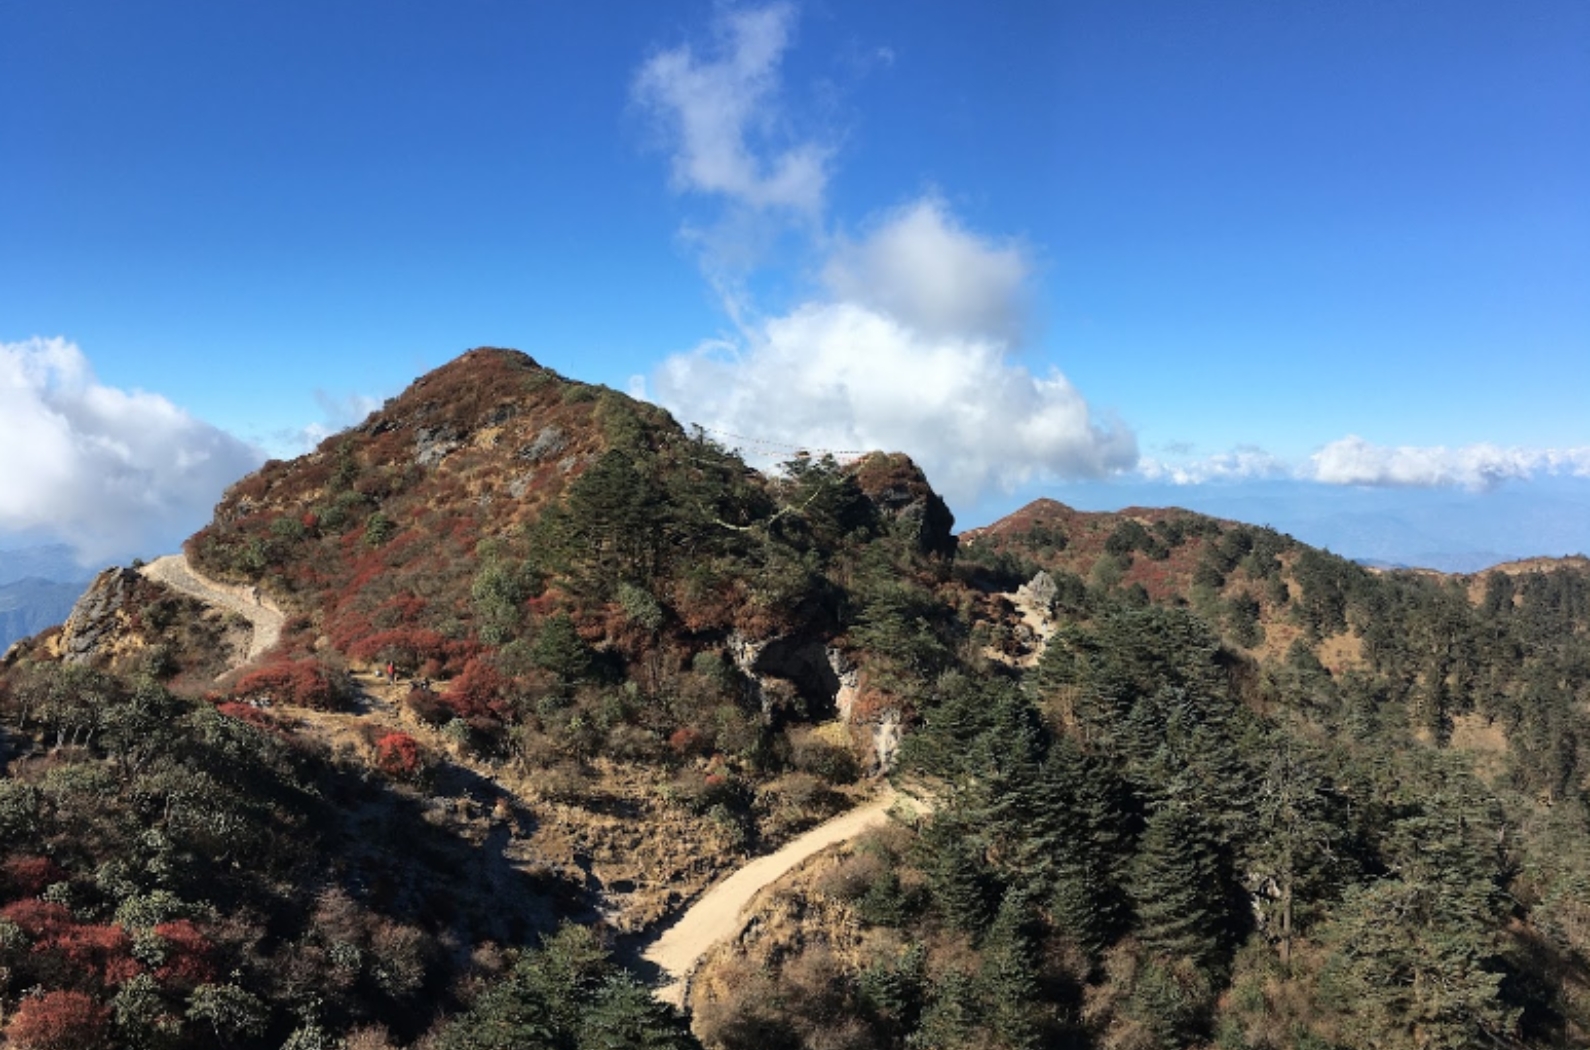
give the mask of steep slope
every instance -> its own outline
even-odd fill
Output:
[[[896,828],[841,850],[760,903],[737,942],[714,952],[692,985],[699,1032],[709,1046],[821,1045],[1076,1046],[1577,1046],[1590,1032],[1590,912],[1590,755],[1590,572],[1581,560],[1534,560],[1469,578],[1422,572],[1377,573],[1261,528],[1165,509],[1089,515],[1044,500],[989,528],[962,535],[955,573],[969,633],[959,666],[921,694],[901,769],[943,803],[921,829]]]
[[[355,777],[367,785],[311,820],[319,839],[292,843],[308,863],[301,886],[283,887],[284,935],[299,939],[248,964],[235,993],[260,1024],[214,1034],[249,1046],[285,1036],[292,1014],[331,1031],[369,1020],[409,1039],[417,1019],[368,974],[337,984],[299,956],[329,949],[297,926],[330,893],[355,948],[376,960],[371,932],[389,912],[390,886],[417,880],[365,837],[393,838],[389,821],[422,820],[439,839],[434,856],[468,857],[481,876],[458,887],[462,915],[501,891],[519,897],[510,921],[487,926],[420,909],[397,915],[430,944],[452,943],[450,958],[429,949],[405,996],[427,989],[448,1012],[474,1002],[501,954],[534,944],[554,914],[640,935],[753,853],[768,850],[868,795],[862,767],[886,759],[911,696],[886,678],[896,662],[867,642],[903,613],[931,612],[933,632],[948,624],[930,596],[946,579],[954,546],[949,512],[905,456],[878,454],[850,467],[804,459],[767,478],[650,406],[556,376],[515,351],[476,350],[426,376],[359,426],[294,462],[273,462],[232,487],[182,557],[100,575],[64,627],[33,639],[11,654],[0,685],[12,761],[6,782],[31,798],[52,767],[126,761],[104,701],[163,704],[175,752],[195,724],[276,741],[327,766],[308,781]],[[25,991],[87,995],[86,1025],[107,1032],[117,981],[11,966],[0,1007]],[[97,916],[121,899],[93,883],[104,863],[137,847],[115,835],[50,872],[62,898],[94,899]],[[324,1011],[297,1007],[275,970],[298,968],[339,991]],[[206,898],[183,907],[204,921],[266,931],[275,919]],[[150,1009],[203,1012],[193,990],[155,980]],[[58,840],[54,818],[30,819],[6,855]],[[20,926],[12,947],[42,950],[52,933]],[[146,792],[133,764],[113,794]],[[198,1027],[172,1024],[173,1046],[201,1039]],[[0,883],[0,893],[29,896],[37,886]],[[446,1033],[477,1024],[466,1010]],[[343,860],[325,866],[333,842]]]

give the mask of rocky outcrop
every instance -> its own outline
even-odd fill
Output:
[[[89,664],[109,647],[113,637],[126,627],[140,577],[135,570],[127,568],[110,568],[99,574],[75,604],[64,625],[58,641],[62,661],[69,664]]]
[[[515,453],[515,458],[531,462],[537,462],[560,452],[568,446],[569,438],[563,429],[553,425],[549,425],[542,428],[533,440],[520,447]]]
[[[899,712],[890,708],[863,716],[856,708],[862,692],[860,671],[841,650],[818,639],[778,638],[756,641],[735,633],[727,645],[729,657],[747,681],[752,700],[770,723],[798,720],[819,721],[834,718],[856,729],[858,741],[864,738],[870,743],[876,773],[888,772],[894,766],[905,730]]]
[[[957,550],[957,540],[953,532],[954,517],[944,500],[933,490],[922,470],[904,453],[871,453],[856,464],[855,476],[862,491],[874,505],[881,517],[904,526],[914,537],[921,553],[950,557]]]
[[[1048,572],[1041,570],[1034,575],[1032,579],[1018,588],[1016,594],[1018,602],[1023,602],[1036,610],[1041,610],[1046,613],[1051,610],[1058,595],[1058,587]]]
[[[463,443],[462,436],[456,429],[446,426],[426,426],[419,429],[415,437],[414,463],[422,467],[434,466],[450,453],[461,447]]]
[[[782,638],[754,641],[736,633],[729,639],[728,652],[737,669],[745,676],[752,692],[751,699],[760,706],[765,719],[774,724],[790,720],[820,720],[833,717],[838,711],[837,702],[843,683],[830,656],[831,650],[819,639]]]

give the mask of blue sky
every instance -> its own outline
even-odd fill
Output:
[[[1043,494],[1081,505],[1262,506],[1276,525],[1351,553],[1385,552],[1328,521],[1449,507],[1441,549],[1524,554],[1590,547],[1590,527],[1554,526],[1590,503],[1590,8],[1579,2],[1085,3],[656,4],[16,2],[0,3],[0,488],[0,546],[62,536],[93,558],[156,552],[198,525],[225,484],[267,454],[292,455],[469,346],[510,345],[571,376],[645,393],[689,420],[780,447],[900,447],[922,460],[968,526]],[[1516,520],[1513,546],[1480,521]]]

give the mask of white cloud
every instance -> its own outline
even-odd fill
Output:
[[[1146,457],[1138,463],[1138,472],[1150,481],[1165,481],[1178,485],[1193,485],[1214,482],[1262,480],[1288,476],[1291,472],[1286,462],[1255,446],[1241,446],[1229,452],[1215,454],[1198,459],[1170,461]],[[1181,446],[1169,451],[1186,453],[1190,448]]]
[[[1098,421],[1079,392],[1055,369],[1039,376],[1010,360],[1010,334],[1019,330],[1019,295],[1028,273],[1021,253],[980,239],[952,222],[937,201],[926,200],[896,211],[863,242],[844,245],[828,268],[831,295],[749,328],[741,341],[717,340],[665,361],[654,376],[657,398],[682,418],[728,434],[756,439],[744,448],[754,459],[764,445],[788,454],[798,448],[845,452],[878,449],[906,451],[924,467],[933,483],[954,503],[970,502],[993,489],[1009,490],[1032,480],[1103,476],[1129,468],[1136,460],[1136,439],[1124,426]],[[912,244],[942,252],[946,260],[924,265],[904,251]],[[935,290],[951,302],[933,302]]]
[[[1312,456],[1302,475],[1327,484],[1403,487],[1461,486],[1472,489],[1488,489],[1508,480],[1525,479],[1541,474],[1568,474],[1590,478],[1590,447],[1555,449],[1504,448],[1487,442],[1452,448],[1441,446],[1377,446],[1353,434],[1328,444]]]
[[[786,128],[775,106],[780,62],[792,39],[795,10],[791,5],[780,3],[758,8],[724,11],[714,24],[715,45],[708,57],[699,56],[689,44],[657,53],[643,65],[633,85],[633,97],[658,119],[671,152],[672,182],[677,190],[723,195],[752,208],[785,208],[815,216],[822,210],[832,149],[820,141],[796,139]]]
[[[322,413],[321,419],[296,429],[289,429],[273,432],[267,442],[267,446],[273,453],[288,457],[298,456],[313,450],[325,439],[361,422],[371,413],[381,408],[383,403],[380,398],[356,393],[342,396],[333,395],[323,390],[315,390],[314,398]]]
[[[1019,244],[982,237],[964,228],[936,195],[925,195],[879,217],[858,237],[829,237],[823,212],[832,151],[824,142],[790,136],[778,101],[780,62],[791,41],[795,8],[782,4],[729,11],[715,22],[716,49],[704,58],[687,46],[658,53],[643,65],[634,83],[634,98],[659,119],[671,151],[674,188],[718,196],[727,206],[714,225],[686,230],[737,334],[665,360],[650,383],[659,401],[682,418],[728,435],[751,458],[767,464],[797,451],[888,449],[910,453],[952,502],[971,502],[992,489],[1009,490],[1032,480],[1106,476],[1136,463],[1136,439],[1127,427],[1098,419],[1080,394],[1057,369],[1037,374],[1011,359],[1023,335],[1032,262]],[[778,317],[759,317],[746,275],[788,234],[789,218],[823,256],[820,293]],[[879,50],[876,61],[891,62],[894,54]]]
[[[992,335],[1013,343],[1018,340],[1024,312],[1023,294],[1032,268],[1024,252],[1014,244],[995,244],[964,231],[937,197],[927,196],[890,213],[871,235],[859,242],[841,241],[823,271],[824,282],[838,299],[880,310],[918,331],[935,336]]]
[[[98,561],[169,549],[205,520],[226,486],[260,464],[260,452],[190,415],[159,395],[101,386],[79,347],[62,339],[35,339],[0,346],[0,531],[47,531],[73,544],[85,560]]]
[[[1379,487],[1460,487],[1486,491],[1508,480],[1526,480],[1543,475],[1572,475],[1590,478],[1590,447],[1559,449],[1504,448],[1487,442],[1458,447],[1432,446],[1380,446],[1353,435],[1327,444],[1301,464],[1290,463],[1255,446],[1241,446],[1229,452],[1191,459],[1192,446],[1166,446],[1172,457],[1145,457],[1137,464],[1137,472],[1147,480],[1181,485],[1288,478],[1325,484]]]

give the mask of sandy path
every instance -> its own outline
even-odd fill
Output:
[[[803,834],[773,853],[750,862],[707,892],[642,953],[642,958],[658,966],[666,975],[656,994],[658,999],[683,1007],[689,976],[706,952],[719,942],[737,934],[744,924],[743,910],[759,891],[820,851],[889,821],[888,811],[899,796],[890,788],[876,799],[828,821]]]
[[[159,582],[210,605],[219,607],[242,616],[253,626],[253,633],[244,662],[253,660],[277,644],[285,616],[271,599],[248,587],[223,584],[203,576],[193,569],[182,553],[161,557],[144,565],[140,571],[145,577]]]

